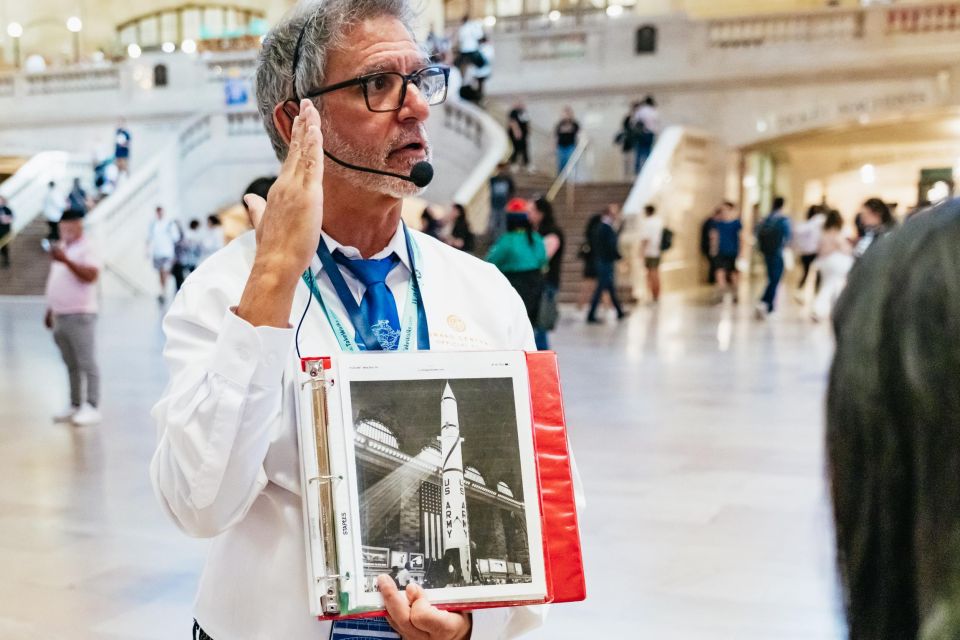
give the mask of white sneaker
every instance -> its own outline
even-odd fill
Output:
[[[80,408],[73,416],[72,419],[73,424],[80,426],[92,425],[101,422],[102,418],[100,412],[94,407],[89,404],[85,403]]]
[[[765,303],[761,302],[755,306],[755,315],[758,320],[764,320],[769,316],[769,311]]]
[[[71,422],[75,414],[79,411],[79,407],[70,405],[61,412],[53,416],[53,421],[56,423],[64,423]]]

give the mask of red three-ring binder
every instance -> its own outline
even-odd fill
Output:
[[[543,600],[442,604],[438,608],[454,611],[462,611],[501,607],[582,601],[586,598],[586,590],[570,451],[568,442],[557,358],[553,351],[527,352],[526,358],[531,394],[530,398],[542,525],[547,594]],[[349,615],[319,617],[324,620],[371,617],[383,615],[383,610]],[[308,361],[323,360],[327,365],[328,358],[304,358],[302,364],[305,370]]]

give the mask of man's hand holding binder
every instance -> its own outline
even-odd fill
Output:
[[[414,582],[406,587],[405,592],[401,592],[389,576],[380,575],[377,585],[387,610],[387,618],[391,626],[406,640],[467,640],[471,634],[471,618],[469,613],[444,611],[431,605],[424,591]]]

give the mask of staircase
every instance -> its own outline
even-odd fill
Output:
[[[41,240],[46,237],[49,228],[43,215],[39,215],[20,231],[10,244],[11,267],[0,270],[0,295],[43,295],[51,258],[41,249]]]
[[[585,182],[565,185],[553,201],[555,215],[558,223],[565,233],[565,246],[562,266],[561,287],[558,298],[560,303],[578,303],[583,282],[583,263],[578,256],[579,248],[585,241],[584,232],[587,222],[592,215],[602,210],[610,203],[624,204],[633,184],[628,182]],[[539,174],[529,175],[517,173],[514,177],[517,195],[525,198],[545,194],[553,183],[553,178]],[[632,301],[631,288],[626,278],[620,277],[618,281],[618,293],[622,302]]]

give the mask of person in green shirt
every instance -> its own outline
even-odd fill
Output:
[[[548,260],[542,236],[534,231],[528,216],[530,202],[520,198],[514,198],[507,204],[506,231],[491,248],[486,257],[487,261],[495,265],[505,276],[520,296],[526,308],[531,324],[535,324],[539,314],[544,285],[544,270],[548,264]]]

